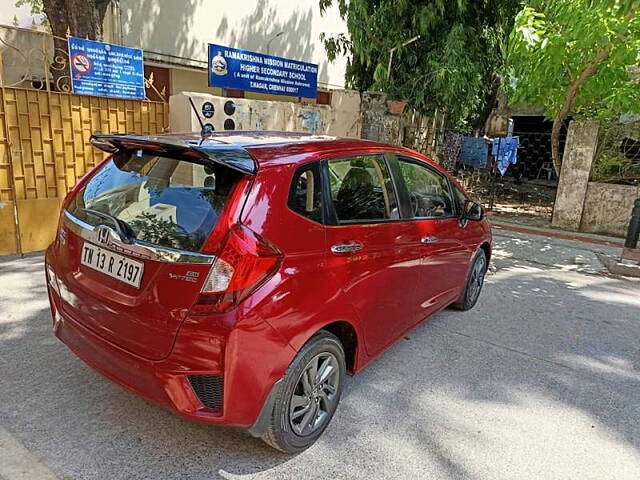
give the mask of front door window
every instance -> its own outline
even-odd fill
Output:
[[[449,187],[448,182],[446,178],[429,167],[401,158],[398,159],[400,171],[407,189],[411,204],[413,218],[447,218],[454,216],[454,202]]]

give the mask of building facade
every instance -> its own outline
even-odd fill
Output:
[[[301,101],[294,97],[283,97],[250,92],[224,92],[219,88],[209,88],[207,80],[207,45],[211,43],[274,55],[318,65],[319,103],[328,103],[322,93],[331,89],[343,89],[346,59],[342,57],[332,62],[328,61],[321,37],[347,32],[346,25],[335,6],[321,14],[317,0],[218,0],[214,1],[196,0],[181,2],[170,0],[113,0],[105,20],[105,41],[142,48],[149,73],[153,72],[156,86],[172,95],[187,91],[206,93],[224,96],[240,96],[253,99]],[[315,100],[302,100],[311,103]]]

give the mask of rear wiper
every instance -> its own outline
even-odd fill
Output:
[[[129,244],[133,243],[133,237],[131,227],[124,221],[116,217],[98,210],[93,209],[89,208],[84,208],[84,211],[101,218],[106,219],[113,223],[116,231],[120,237],[124,242]]]

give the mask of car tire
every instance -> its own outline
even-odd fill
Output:
[[[342,344],[336,336],[322,329],[310,339],[300,350],[288,368],[276,396],[268,427],[261,438],[269,445],[285,453],[298,453],[312,445],[322,434],[333,417],[341,396],[346,371],[345,356]],[[327,376],[323,381],[321,375]]]
[[[479,249],[475,255],[471,265],[465,287],[459,299],[450,306],[453,308],[462,311],[467,311],[474,307],[480,295],[484,282],[484,278],[488,269],[487,258],[483,249]]]

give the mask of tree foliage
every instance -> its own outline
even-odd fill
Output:
[[[15,7],[19,8],[26,5],[30,6],[30,11],[31,15],[38,15],[43,13],[43,4],[42,0],[17,0],[15,3]]]
[[[339,55],[346,55],[348,59],[346,82],[352,89],[385,91],[391,98],[407,100],[410,106],[423,113],[432,113],[436,108],[445,113],[450,124],[457,127],[482,127],[488,111],[484,107],[491,103],[497,89],[496,74],[503,65],[506,38],[510,31],[520,2],[513,0],[319,0],[322,12],[335,2],[348,26],[348,36],[343,34],[323,39],[330,61]],[[408,45],[402,44],[418,35],[420,39]],[[390,70],[389,61],[391,49],[395,49]]]
[[[585,118],[610,119],[620,114],[640,111],[640,85],[632,74],[640,61],[640,2],[636,0],[537,0],[529,2],[518,14],[509,42],[506,90],[512,105],[523,104],[544,106],[546,117],[554,120],[552,148],[556,171],[560,172],[559,143],[560,127],[569,114]]]

